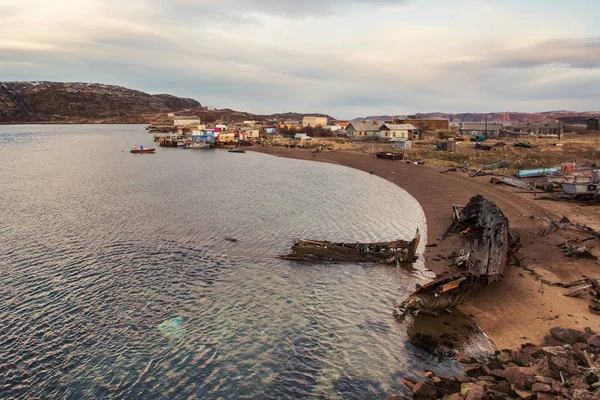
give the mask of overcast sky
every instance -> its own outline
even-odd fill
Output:
[[[461,112],[575,110],[600,110],[600,1],[591,0],[149,0],[0,0],[0,81],[27,80],[77,81],[115,84],[152,93],[166,93],[195,98],[203,104],[260,113],[289,111],[330,113],[339,119],[378,114],[403,114],[434,111]]]

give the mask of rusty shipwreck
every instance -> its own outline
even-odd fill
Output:
[[[418,285],[415,291],[404,301],[394,307],[394,314],[400,318],[409,313],[415,315],[421,314],[434,315],[447,311],[463,302],[474,288],[480,285],[487,285],[501,281],[511,253],[517,250],[518,244],[511,234],[508,219],[494,203],[480,195],[473,197],[466,207],[454,206],[454,221],[446,233],[459,232],[468,241],[462,253],[457,260],[457,264],[462,267],[464,271],[451,275],[439,276],[434,280],[424,285]]]
[[[416,253],[420,240],[420,234],[418,229],[415,236],[411,241],[399,239],[387,242],[369,243],[335,243],[327,241],[308,240],[302,239],[294,243],[291,254],[280,256],[281,258],[289,260],[298,261],[333,262],[372,262],[388,264],[405,263],[412,263],[416,257]]]

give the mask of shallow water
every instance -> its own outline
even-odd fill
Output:
[[[379,398],[404,391],[399,378],[424,369],[452,370],[452,362],[438,362],[406,342],[406,327],[393,319],[390,305],[403,298],[424,278],[422,263],[412,272],[394,267],[355,264],[329,265],[300,264],[278,259],[298,237],[359,241],[411,238],[418,226],[426,238],[425,218],[419,204],[403,190],[382,179],[352,169],[320,163],[277,158],[256,153],[230,154],[223,150],[206,151],[159,148],[155,155],[129,155],[132,141],[150,148],[151,136],[140,126],[0,126],[1,203],[0,233],[0,398],[17,397],[64,398],[303,398]],[[225,237],[237,237],[237,243],[228,242]]]

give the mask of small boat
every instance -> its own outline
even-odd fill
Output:
[[[229,149],[228,152],[233,153],[245,153],[246,150],[242,148],[231,148],[233,149]]]
[[[186,144],[185,148],[188,149],[210,149],[211,147],[212,146],[208,143],[195,142],[187,144]]]
[[[303,239],[296,242],[292,247],[292,254],[281,256],[282,259],[295,261],[342,262],[375,262],[387,264],[404,263],[410,263],[414,262],[416,253],[420,240],[420,234],[418,229],[415,236],[410,242],[400,239],[388,242],[372,243],[333,243],[326,241],[307,240]]]
[[[137,154],[153,154],[155,153],[155,149],[153,148],[146,149],[142,148],[138,149],[134,149],[130,151],[130,153]]]
[[[403,159],[403,153],[389,152],[377,152],[376,155],[377,158],[387,159],[394,160],[399,160]]]
[[[577,196],[593,196],[599,193],[600,183],[593,183],[591,180],[587,182],[563,182],[562,187],[565,193],[570,195]]]
[[[539,177],[549,175],[557,172],[561,170],[558,166],[554,168],[542,168],[526,170],[522,170],[518,171],[517,177],[520,178],[524,178]]]

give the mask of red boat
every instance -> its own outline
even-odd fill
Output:
[[[155,153],[155,149],[153,148],[149,148],[151,149],[134,149],[130,151],[130,153],[139,154],[153,154]]]

